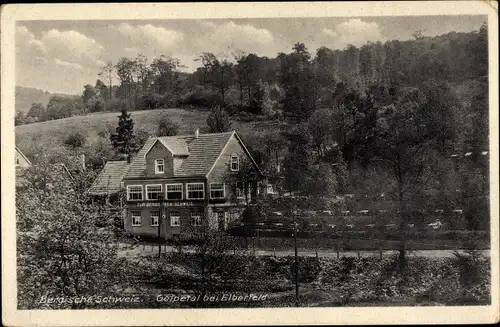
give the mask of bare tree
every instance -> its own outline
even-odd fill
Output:
[[[112,99],[112,82],[113,74],[115,70],[115,67],[111,61],[108,61],[102,68],[101,66],[101,70],[98,74],[98,76],[109,82],[109,99]]]

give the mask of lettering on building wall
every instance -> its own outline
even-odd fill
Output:
[[[163,205],[169,207],[180,207],[195,206],[200,205],[194,202],[163,202]],[[138,207],[159,207],[161,203],[157,202],[146,203],[148,202],[144,203],[139,203],[135,205]]]

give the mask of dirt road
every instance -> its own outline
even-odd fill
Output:
[[[338,253],[335,251],[316,250],[306,249],[299,249],[298,254],[301,256],[307,256],[311,257],[316,256],[324,258],[351,257],[380,257],[380,251],[342,251]],[[145,245],[138,245],[131,249],[124,249],[119,251],[119,256],[132,258],[158,253],[158,245],[150,244]],[[415,256],[435,258],[453,257],[454,254],[454,250],[408,250],[408,256]],[[291,249],[286,251],[280,250],[261,250],[255,249],[255,255],[260,256],[268,256],[272,255],[279,256],[293,256],[295,252]],[[177,252],[178,250],[171,246],[162,245],[161,252],[164,253]],[[382,251],[382,257],[392,256],[397,254],[397,251],[391,250],[393,251]],[[481,253],[485,256],[490,256],[490,250],[481,250]],[[253,255],[254,253],[252,249],[250,249],[246,252]],[[192,252],[188,249],[183,249],[183,252]]]

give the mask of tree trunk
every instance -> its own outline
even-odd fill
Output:
[[[109,81],[109,98],[111,101],[112,97],[112,80],[110,76]]]
[[[243,86],[241,82],[239,84],[239,91],[240,95],[239,93],[240,99],[240,106],[243,106]]]

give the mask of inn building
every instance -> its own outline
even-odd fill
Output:
[[[229,178],[230,174],[238,175],[242,163],[250,163],[252,172],[257,178],[251,180],[263,180],[263,174],[236,132],[202,134],[197,131],[192,135],[149,138],[140,150],[130,161],[108,162],[89,191],[92,195],[108,197],[124,191],[124,230],[135,235],[169,238],[194,230],[205,228],[226,229],[231,222],[240,219],[249,199],[266,192],[267,188],[260,182],[244,187],[245,182]]]

